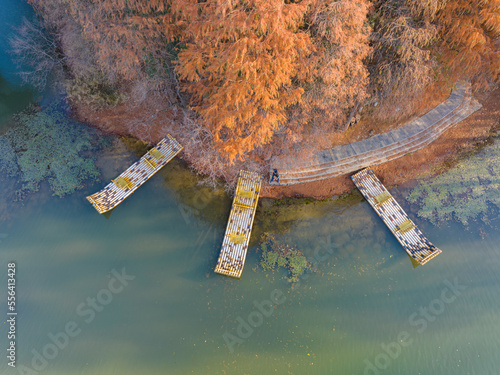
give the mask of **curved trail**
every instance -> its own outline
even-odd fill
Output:
[[[280,180],[279,185],[290,185],[320,180],[350,173],[371,166],[393,160],[412,152],[419,150],[435,140],[445,131],[479,109],[481,105],[471,96],[470,85],[457,84],[450,97],[445,101],[424,115],[395,130],[356,142],[321,151],[306,159],[291,159],[273,158],[271,162],[270,177],[275,169],[279,170]],[[278,185],[275,180],[271,184]]]

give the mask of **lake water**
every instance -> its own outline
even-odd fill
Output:
[[[258,209],[248,258],[240,281],[213,273],[232,200],[225,192],[197,185],[198,178],[175,159],[108,216],[99,215],[84,197],[100,189],[138,157],[135,153],[118,139],[98,155],[103,180],[62,199],[52,196],[46,187],[24,202],[14,202],[8,219],[0,222],[0,302],[4,303],[0,344],[4,356],[0,363],[0,374],[102,375],[211,374],[498,374],[500,370],[500,244],[498,221],[480,231],[476,224],[467,229],[451,221],[438,227],[417,218],[405,200],[406,188],[390,190],[432,242],[444,252],[424,266],[414,267],[408,256],[359,193],[323,201],[293,200],[285,203],[262,199]],[[258,241],[263,232],[274,232],[282,241],[302,249],[305,255],[318,259],[318,272],[307,275],[293,288],[286,282],[282,271],[266,272],[259,267]],[[1,129],[10,126],[9,117],[37,97],[11,77],[13,70],[8,55],[2,53],[0,89]],[[17,263],[17,369],[7,366],[7,262]],[[30,10],[15,0],[2,0],[2,7],[10,9],[9,26]],[[8,194],[13,185],[4,180],[0,186],[0,194]],[[2,35],[8,30],[2,19]]]

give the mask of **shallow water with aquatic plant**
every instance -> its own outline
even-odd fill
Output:
[[[500,247],[499,220],[493,215],[487,224],[471,220],[466,228],[452,216],[434,224],[417,215],[418,205],[407,202],[411,189],[402,187],[390,190],[431,241],[444,252],[424,266],[415,266],[359,192],[318,202],[308,199],[260,200],[250,248],[242,278],[236,281],[213,273],[232,199],[224,190],[205,186],[178,160],[174,160],[108,216],[99,215],[84,198],[114,178],[143,152],[132,141],[111,137],[108,146],[94,152],[101,180],[85,182],[81,189],[62,198],[53,195],[47,182],[41,182],[40,190],[3,203],[0,236],[1,260],[0,301],[6,302],[7,262],[17,262],[17,369],[8,368],[5,357],[0,363],[0,374],[29,373],[27,369],[50,375],[97,374],[341,374],[497,374],[500,367],[500,275]],[[298,248],[310,259],[315,259],[316,272],[306,274],[292,286],[286,279],[286,270],[266,271],[260,266],[259,239],[268,231],[281,241]],[[3,131],[12,125],[9,117],[29,104],[35,94],[20,88],[15,80],[1,81],[1,102]],[[68,323],[75,323],[77,333],[54,351],[52,338],[65,331]],[[18,181],[2,177],[0,196],[11,195]],[[5,354],[8,342],[5,322],[0,333],[0,347]],[[130,275],[119,285],[116,273]],[[7,5],[16,8],[17,1],[3,1]],[[1,310],[6,322],[6,305]]]

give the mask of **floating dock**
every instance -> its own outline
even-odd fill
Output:
[[[423,265],[442,252],[426,238],[404,211],[394,198],[376,176],[373,170],[367,168],[351,176],[351,178],[357,187],[406,251],[414,260]]]
[[[252,228],[258,201],[261,185],[261,176],[255,173],[244,171],[240,171],[239,177],[227,226],[223,241],[222,247],[215,270],[216,273],[240,279],[244,265]]]
[[[111,210],[121,203],[146,181],[165,165],[182,150],[182,146],[171,136],[169,135],[164,138],[154,147],[143,156],[103,189],[95,194],[86,197],[96,210],[101,214]]]

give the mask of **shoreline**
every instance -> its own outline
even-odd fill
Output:
[[[371,167],[383,183],[389,186],[398,185],[417,178],[438,174],[440,169],[448,163],[486,141],[491,137],[491,130],[499,124],[500,114],[500,85],[487,92],[473,93],[473,97],[482,104],[482,108],[448,130],[437,139],[422,149],[388,162]],[[269,185],[267,176],[263,175],[263,182],[260,197],[265,198],[279,199],[290,197],[304,197],[318,199],[323,199],[351,192],[355,187],[348,174],[317,181],[285,186]],[[118,135],[129,135],[137,139],[156,143],[160,138],[155,135],[161,133],[161,125],[154,126],[145,137],[138,134],[131,134],[120,125],[130,120],[126,111],[109,109],[96,113],[84,107],[76,107],[75,114],[80,120],[100,129],[107,133]],[[191,168],[189,159],[181,153],[182,160]],[[161,123],[161,116],[157,113],[158,123]]]

